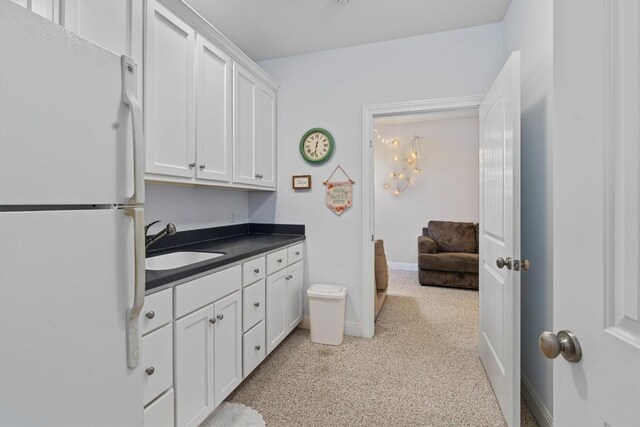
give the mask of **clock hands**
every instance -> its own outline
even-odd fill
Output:
[[[317,151],[319,142],[317,139],[315,149],[314,151],[317,155]]]

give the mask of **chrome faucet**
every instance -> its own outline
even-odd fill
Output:
[[[145,244],[146,244],[145,248],[147,249],[154,243],[167,235],[172,235],[176,233],[176,226],[172,223],[168,223],[167,226],[158,233],[153,236],[148,236],[147,234],[150,227],[157,223],[161,222],[159,219],[145,226]]]

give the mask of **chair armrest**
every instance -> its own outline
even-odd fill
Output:
[[[429,237],[425,236],[418,236],[418,253],[424,253],[433,254],[437,253],[437,246],[434,240]]]

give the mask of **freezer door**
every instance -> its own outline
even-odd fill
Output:
[[[0,121],[0,205],[67,205],[124,204],[133,192],[132,141],[128,107],[123,104],[120,57],[11,2],[0,1]]]
[[[127,365],[126,327],[127,311],[132,302],[134,274],[134,234],[133,219],[122,210],[107,209],[101,210],[10,212],[0,212],[0,425],[27,426],[57,425],[62,426],[143,426],[142,366],[130,370]]]

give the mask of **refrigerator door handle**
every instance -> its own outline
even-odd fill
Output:
[[[125,207],[123,209],[126,215],[132,217],[134,224],[134,255],[135,259],[134,264],[135,268],[134,287],[134,297],[132,307],[127,310],[127,358],[129,368],[137,368],[139,361],[139,317],[144,304],[146,275],[145,266],[145,251],[144,212],[143,208],[139,207]]]
[[[127,200],[127,204],[132,205],[139,205],[144,203],[145,197],[144,191],[145,187],[144,179],[145,169],[145,144],[142,123],[142,110],[137,95],[137,69],[134,60],[122,54],[121,59],[122,87],[122,94],[123,102],[128,106],[131,113],[132,128],[133,134],[133,162],[134,184],[134,190],[131,198]]]

